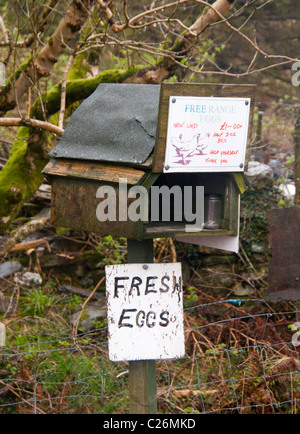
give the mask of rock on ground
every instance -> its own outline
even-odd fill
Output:
[[[18,272],[22,269],[22,265],[17,261],[9,261],[2,263],[0,266],[0,278],[4,278],[9,276]]]

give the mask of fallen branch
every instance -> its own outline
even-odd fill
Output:
[[[74,295],[78,295],[78,296],[91,299],[92,297],[93,299],[96,298],[97,300],[97,297],[95,297],[95,294],[91,297],[91,292],[84,289],[68,285],[62,285],[58,287],[58,291],[63,292],[70,293]],[[94,289],[94,293],[96,292]]]
[[[15,234],[1,245],[0,250],[0,256],[8,253],[22,250],[26,250],[30,248],[36,247],[47,242],[47,238],[43,238],[38,240],[34,240],[24,243],[20,242],[33,233],[37,231],[42,229],[49,220],[49,216],[44,218],[36,219],[27,223],[17,230]]]
[[[50,251],[49,242],[48,244],[48,240],[47,237],[36,240],[34,240],[17,244],[13,247],[11,248],[9,252],[13,253],[14,252],[25,250],[33,249],[40,246],[44,244],[46,245],[49,251]]]

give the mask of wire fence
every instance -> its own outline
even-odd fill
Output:
[[[186,357],[182,359],[157,362],[157,385],[158,413],[164,414],[257,413],[298,413],[300,397],[300,364],[297,346],[297,323],[300,311],[293,305],[285,303],[271,306],[263,300],[257,299],[229,300],[198,304],[185,308],[185,323]],[[128,392],[128,363],[112,363],[108,359],[106,326],[91,331],[72,336],[62,333],[59,339],[51,340],[51,336],[46,336],[44,341],[31,340],[22,345],[13,345],[13,341],[0,349],[0,413],[103,413],[127,413],[129,401]]]
[[[261,413],[298,413],[300,397],[300,365],[298,339],[299,303],[268,303],[264,298],[230,299],[214,299],[199,291],[195,294],[185,294],[185,328],[186,356],[182,359],[157,362],[157,388],[158,412],[162,414]],[[10,316],[6,322],[7,334],[6,347],[0,347],[0,414],[28,413],[32,414],[71,413],[126,414],[129,408],[128,363],[113,363],[109,361],[106,320],[98,321],[92,331],[80,333],[70,330],[69,316],[72,309],[70,300],[65,299],[65,316],[51,309],[46,316],[29,313],[27,317]],[[290,179],[294,153],[292,136],[294,127],[293,105],[264,103],[264,108],[259,103],[257,108],[265,111],[261,119],[262,131],[256,111],[251,158],[267,163],[273,162],[273,168],[278,170],[278,178]],[[255,227],[255,234],[249,232],[245,238],[250,241],[262,240],[262,234],[256,230],[254,222],[257,212],[255,208],[252,216],[246,215],[250,225]],[[258,197],[260,209],[272,206],[261,193]],[[3,146],[10,143],[2,140],[2,160],[4,164],[9,153]],[[23,297],[14,288],[13,297]],[[28,303],[34,304],[34,297]],[[47,298],[42,302],[47,305]]]

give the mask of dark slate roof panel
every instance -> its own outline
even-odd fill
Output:
[[[72,116],[59,144],[51,151],[49,155],[56,158],[66,158],[84,160],[93,160],[110,162],[133,163],[140,164],[144,163],[152,152],[155,144],[160,89],[160,85],[122,84],[100,84],[94,93],[82,103]]]

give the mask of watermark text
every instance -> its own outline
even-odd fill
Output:
[[[128,183],[126,178],[120,178],[117,188],[113,186],[109,185],[102,186],[97,189],[96,198],[101,200],[97,206],[96,211],[96,216],[99,222],[104,222],[129,221],[135,222],[139,221],[146,222],[180,222],[184,223],[186,232],[197,232],[203,229],[204,223],[204,186],[183,186],[175,185],[171,186],[165,185],[159,186],[154,184],[148,191],[144,186],[136,185],[128,188]]]
[[[292,82],[293,86],[298,87],[300,86],[300,62],[295,62],[292,66],[292,71],[296,71],[295,72],[292,76]]]

